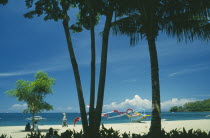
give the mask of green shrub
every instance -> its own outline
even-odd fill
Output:
[[[8,138],[6,134],[2,134],[0,137],[1,138]],[[12,138],[11,135],[10,138]]]
[[[105,128],[103,124],[102,123],[102,128],[99,133],[101,137],[102,138],[119,138],[120,136],[119,130],[116,131],[115,129],[114,131],[112,127],[108,129]]]
[[[161,138],[210,138],[210,132],[201,131],[200,129],[196,130],[191,129],[187,131],[184,127],[182,130],[176,129],[172,130],[169,132],[167,132],[164,130],[161,131]],[[113,128],[108,128],[110,129],[105,128],[103,124],[102,127],[102,129],[100,131],[100,138],[148,138],[148,134],[140,135],[142,134],[134,134],[124,132],[123,134],[120,134],[119,130],[113,130]],[[83,131],[77,132],[74,129],[73,131],[69,129],[70,130],[67,130],[63,133],[60,135],[54,133],[54,138],[84,138]],[[45,136],[43,135],[38,131],[39,132],[32,132],[25,137],[28,138],[49,138],[49,135],[46,134]],[[8,138],[6,134],[2,134],[0,137],[1,138]],[[11,135],[10,138],[12,138]]]
[[[32,133],[32,130],[30,134],[27,134],[26,138],[45,138],[45,136],[43,135],[41,135],[40,131],[36,132],[37,131],[33,132]]]

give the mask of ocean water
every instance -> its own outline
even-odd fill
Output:
[[[210,117],[206,117],[209,115],[210,115],[210,112],[178,112],[174,113],[166,112],[162,112],[161,116],[163,120],[166,119],[168,120],[166,121],[185,120],[195,120],[206,119],[210,119]],[[26,123],[31,122],[25,119],[31,117],[31,115],[30,114],[16,113],[0,113],[0,126],[22,126],[26,125]],[[63,116],[62,113],[39,113],[41,114],[36,114],[36,116],[42,116],[42,117],[47,119],[48,120],[38,122],[39,125],[61,125]],[[116,123],[126,123],[130,122],[129,118],[127,116],[124,116],[120,117],[111,119],[103,118],[102,119],[101,123],[105,124]],[[73,122],[75,118],[80,116],[80,114],[78,113],[67,113],[67,122],[69,125],[73,124]],[[149,121],[151,120],[151,117],[147,117],[146,120]],[[80,121],[76,124],[81,124],[81,121]],[[149,112],[145,113],[148,114],[152,114]]]

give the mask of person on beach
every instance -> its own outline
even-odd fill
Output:
[[[30,123],[27,123],[25,127],[25,131],[30,131],[31,129]]]
[[[59,138],[58,131],[54,131],[54,138]]]
[[[45,138],[59,138],[58,132],[53,130],[53,128],[50,128],[48,133],[46,134]]]
[[[34,131],[38,131],[38,126],[37,121],[35,121],[34,130]]]
[[[48,133],[47,133],[45,137],[48,138],[53,138],[53,128],[50,128]]]
[[[63,113],[62,126],[63,127],[67,126],[68,127],[66,115],[67,114]]]
[[[74,127],[76,123],[76,122],[81,120],[81,117],[77,117],[76,119],[75,117],[74,123]]]

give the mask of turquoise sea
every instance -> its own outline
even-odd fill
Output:
[[[210,119],[210,112],[180,112],[174,113],[166,112],[162,112],[162,119],[167,119],[167,121],[184,120],[195,120],[206,119]],[[0,126],[22,126],[26,125],[27,122],[31,122],[27,120],[25,119],[31,117],[31,115],[30,114],[16,113],[0,113]],[[39,121],[38,124],[41,125],[61,125],[63,116],[62,113],[39,113],[41,114],[36,114],[36,116],[43,116],[41,117],[48,119],[45,121]],[[122,116],[122,117],[110,119],[104,118],[103,117],[102,122],[103,124],[116,123],[126,123],[130,122],[130,121],[127,116]],[[67,123],[71,125],[76,117],[78,117],[81,115],[78,113],[67,113]],[[151,118],[149,117],[145,120],[150,121]],[[151,112],[147,112],[146,114],[151,114]],[[78,122],[78,124],[81,124],[81,122]]]

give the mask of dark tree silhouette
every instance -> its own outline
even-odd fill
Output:
[[[159,72],[158,59],[155,40],[156,41],[159,32],[165,32],[168,36],[177,37],[179,41],[184,40],[188,40],[192,41],[196,38],[208,40],[210,36],[210,26],[208,20],[210,1],[206,0],[144,0],[123,0],[120,6],[121,11],[117,17],[121,18],[113,23],[114,33],[117,34],[126,35],[130,36],[130,41],[131,45],[136,44],[139,40],[144,38],[147,40],[149,49],[150,56],[151,70],[152,94],[152,115],[150,131],[150,137],[160,137],[161,131],[161,118],[160,95]],[[127,3],[127,6],[126,6],[122,3]]]

